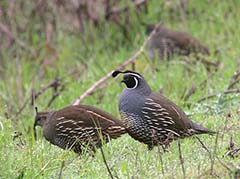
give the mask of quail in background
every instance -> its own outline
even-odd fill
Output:
[[[201,53],[205,55],[209,55],[209,48],[204,45],[200,43],[197,39],[190,35],[184,32],[176,31],[174,31],[165,27],[164,25],[161,25],[157,27],[156,32],[152,37],[149,42],[148,45],[148,54],[149,58],[153,58],[156,54],[158,55],[160,59],[168,59],[174,55],[175,54],[186,56],[187,56],[192,53]],[[155,27],[155,25],[147,25],[147,30],[145,31],[149,34]]]
[[[121,82],[125,83],[126,87],[122,92],[119,102],[119,109],[121,117],[124,121],[124,125],[128,133],[135,139],[148,145],[150,151],[154,146],[159,145],[163,146],[164,148],[168,146],[171,141],[178,138],[183,138],[191,136],[195,134],[211,134],[216,133],[197,124],[190,120],[182,110],[175,104],[163,96],[159,93],[154,93],[149,86],[145,80],[143,76],[138,73],[131,71],[127,71],[123,72],[119,71],[115,71],[112,75],[114,77],[121,73],[123,74],[123,79]]]
[[[64,108],[57,111],[45,112],[37,112],[34,125],[34,131],[36,134],[35,128],[40,125],[43,129],[44,137],[51,143],[63,149],[68,149],[72,150],[77,153],[81,154],[86,149],[91,152],[95,152],[95,147],[101,147],[103,143],[107,143],[112,139],[116,139],[126,132],[121,122],[111,115],[101,110],[91,106],[81,105],[74,106],[69,106]]]

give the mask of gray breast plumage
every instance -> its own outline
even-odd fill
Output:
[[[124,121],[124,124],[128,132],[132,137],[136,139],[147,144],[154,144],[158,142],[162,142],[168,138],[169,138],[169,134],[179,137],[179,134],[174,131],[170,126],[174,125],[174,121],[171,117],[166,109],[159,104],[155,102],[147,96],[141,96],[129,90],[124,90],[120,98],[119,107],[121,117]]]
[[[146,98],[143,96],[133,92],[133,90],[129,89],[125,89],[120,97],[119,104],[119,109],[121,117],[124,122],[124,125],[131,136],[137,140],[142,141],[149,141],[146,143],[152,143],[152,134],[151,129],[149,123],[146,119],[145,115],[142,110],[144,107]]]

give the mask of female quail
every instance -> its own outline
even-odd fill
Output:
[[[101,147],[104,142],[108,143],[110,139],[114,139],[119,137],[126,132],[121,122],[111,115],[101,110],[91,106],[81,105],[74,106],[69,106],[64,108],[57,111],[45,112],[37,112],[34,125],[34,132],[36,126],[42,126],[43,130],[44,137],[51,143],[58,146],[63,149],[69,149],[75,152],[80,154],[85,149],[89,150],[94,152],[94,147]]]
[[[116,77],[119,73],[123,73],[123,79],[121,82],[125,83],[126,87],[123,91],[120,97],[119,104],[119,109],[121,117],[124,121],[124,125],[128,133],[135,139],[148,145],[148,148],[151,149],[157,145],[161,145],[165,147],[173,140],[178,138],[182,138],[191,136],[195,134],[213,134],[214,132],[195,123],[191,121],[181,109],[175,104],[163,96],[159,93],[154,93],[149,86],[145,80],[144,77],[137,73],[132,71],[127,71],[123,72],[119,71],[115,71],[111,76]]]
[[[191,53],[200,53],[204,54],[209,55],[209,49],[198,41],[197,39],[190,35],[184,32],[178,31],[174,31],[165,27],[164,25],[160,25],[156,30],[156,32],[150,40],[148,44],[149,51],[148,51],[150,59],[154,57],[155,53],[157,53],[160,59],[169,59],[173,54],[177,54],[185,56],[187,56]],[[155,25],[148,25],[147,28],[147,33],[151,32],[154,29]]]

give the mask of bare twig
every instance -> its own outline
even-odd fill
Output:
[[[17,116],[19,116],[22,112],[24,108],[25,108],[29,101],[31,101],[31,104],[34,105],[34,102],[37,97],[43,93],[48,89],[55,86],[56,84],[60,84],[59,83],[60,78],[59,78],[57,79],[56,79],[40,89],[39,91],[35,93],[33,92],[31,96],[28,98],[26,100],[17,112],[16,115]]]
[[[230,80],[230,82],[227,89],[229,89],[233,87],[233,86],[239,82],[240,82],[240,77],[239,79],[240,75],[240,71],[236,71],[233,75]]]
[[[184,164],[184,160],[182,155],[181,146],[180,140],[178,140],[178,144],[179,156],[180,162],[182,169],[183,175],[183,179],[186,179],[186,176]]]
[[[223,162],[222,162],[220,158],[216,155],[216,157],[220,164],[230,172],[228,173],[232,173],[232,170]]]
[[[115,179],[114,178],[108,165],[102,148],[101,146],[100,149],[103,159],[105,165],[111,178],[111,179]]]
[[[121,70],[125,68],[128,65],[134,62],[137,58],[139,56],[143,53],[146,46],[149,41],[156,32],[157,27],[158,29],[159,23],[144,42],[143,44],[137,52],[127,60],[123,63],[119,65],[116,69],[117,70]],[[86,91],[77,99],[75,101],[73,104],[73,105],[77,105],[80,104],[81,101],[89,95],[92,94],[93,91],[100,86],[108,79],[112,76],[112,73],[113,71],[110,72],[106,74],[108,75],[106,75],[93,84],[90,88]]]
[[[200,98],[198,101],[198,102],[202,102],[203,101],[217,96],[218,95],[220,94],[218,93],[214,94],[211,94],[205,97]],[[240,93],[240,88],[236,89],[232,89],[226,90],[222,93],[224,94],[239,93]]]
[[[196,138],[202,146],[204,150],[205,149],[206,150],[209,155],[209,157],[212,164],[214,162],[212,156],[212,155],[210,151],[207,147],[200,139],[198,136],[195,136]]]
[[[186,97],[182,96],[184,97],[184,101],[186,101],[194,94],[196,94],[194,93],[198,90],[196,89],[199,88],[201,89],[205,87],[207,82],[208,82],[208,80],[212,78],[217,71],[212,71],[214,72],[209,73],[206,79],[201,82],[198,86],[198,87],[195,85],[194,85],[190,88],[185,96]]]
[[[212,155],[211,166],[211,170],[210,168],[211,174],[212,175],[213,175],[214,169],[214,162],[215,162],[214,158],[216,155],[218,141],[219,135],[219,131],[217,131],[215,142],[214,151]]]
[[[29,101],[31,105],[34,105],[34,102],[36,98],[37,97],[47,90],[48,89],[52,87],[55,88],[56,86],[56,79],[54,80],[46,85],[47,86],[43,86],[39,91],[34,94],[34,91],[31,96],[26,99],[26,100],[17,112],[16,115],[17,116],[19,116],[27,105]],[[75,70],[70,71],[67,75],[63,76],[65,77],[58,78],[58,83],[66,77],[73,75],[78,71]],[[55,98],[60,94],[54,94],[52,98],[54,98],[49,101],[48,105],[51,105],[52,101],[56,99]],[[59,93],[63,92],[60,89]],[[62,87],[64,87],[63,84]]]
[[[61,78],[56,77],[56,78],[45,86],[44,86],[37,92],[32,95],[32,100],[36,100],[38,97],[39,96],[43,93],[50,88],[53,88],[51,87],[55,88],[60,85],[60,82]],[[32,104],[33,106],[33,101]]]
[[[26,99],[26,100],[17,112],[16,115],[16,117],[19,116],[27,105],[30,100],[31,102],[31,98],[32,97]]]
[[[53,92],[53,95],[49,102],[48,101],[47,108],[50,107],[50,106],[55,99],[64,91],[65,87],[63,84],[62,87],[58,90]]]
[[[158,148],[158,152],[160,160],[161,165],[162,173],[164,176],[164,171],[163,160],[161,150],[159,145],[157,146]]]
[[[10,40],[11,42],[15,42],[22,48],[26,49],[26,46],[23,41],[19,40],[9,29],[6,25],[0,22],[0,31],[5,34],[6,34],[6,35]]]
[[[195,136],[195,137],[206,151],[208,152],[210,159],[212,159],[210,150],[208,149],[206,145],[202,142],[198,136]]]
[[[62,177],[62,172],[65,165],[65,161],[63,160],[61,163],[61,167],[59,173],[58,179],[61,179]]]
[[[193,85],[188,91],[186,95],[184,97],[184,101],[186,101],[195,93],[197,89],[196,85]]]

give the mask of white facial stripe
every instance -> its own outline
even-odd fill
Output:
[[[134,87],[131,89],[135,89],[138,85],[138,79],[134,77],[134,79],[136,83]]]
[[[135,77],[133,77],[135,81],[135,86],[131,88],[126,87],[129,89],[135,89],[138,85],[138,79]]]
[[[124,74],[136,76],[137,77],[141,79],[142,77],[139,75],[138,74],[129,72],[130,73],[126,73]]]

